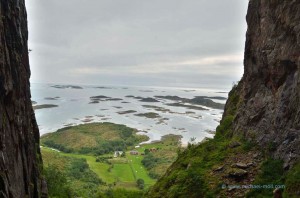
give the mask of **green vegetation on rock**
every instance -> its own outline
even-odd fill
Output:
[[[255,179],[253,185],[282,185],[284,182],[284,177],[283,162],[280,160],[275,160],[270,158],[263,162],[260,169],[260,172]],[[247,192],[247,197],[262,197],[260,198],[267,197],[272,197],[273,195],[273,191],[275,187],[273,189],[265,188],[252,189],[248,194]]]
[[[294,198],[299,197],[300,195],[300,162],[296,163],[293,168],[288,172],[286,177],[285,180],[285,186],[284,197],[289,198],[287,197]]]

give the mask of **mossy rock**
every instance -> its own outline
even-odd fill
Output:
[[[229,177],[238,178],[245,178],[243,177],[247,176],[248,172],[242,169],[236,168],[231,168],[227,171],[229,172],[227,172]]]

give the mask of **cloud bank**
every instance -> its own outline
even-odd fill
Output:
[[[245,18],[248,1],[232,0],[222,1],[218,0],[155,0],[151,1],[141,0],[91,0],[87,1],[77,0],[66,0],[62,1],[56,0],[26,0],[29,25],[29,48],[33,50],[30,54],[30,60],[32,72],[31,82],[75,83],[96,84],[163,86],[198,87],[230,87],[232,82],[240,79],[243,71],[243,55],[246,26]]]

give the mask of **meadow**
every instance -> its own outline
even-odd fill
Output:
[[[47,135],[43,136],[41,140],[43,146],[41,148],[44,166],[46,170],[53,167],[60,171],[69,182],[69,190],[75,195],[85,197],[87,194],[95,196],[100,193],[113,189],[123,189],[135,191],[144,192],[156,182],[158,178],[164,174],[166,170],[176,158],[178,149],[180,149],[180,136],[176,135],[166,135],[159,141],[149,144],[145,144],[138,146],[134,146],[146,138],[135,134],[136,130],[128,128],[123,125],[115,125],[111,123],[94,123],[92,124],[80,125],[76,127],[69,127]],[[99,148],[98,143],[104,142],[104,140],[111,141],[122,141],[126,142],[129,138],[136,144],[127,145],[123,150],[125,154],[114,158],[114,150],[120,147],[113,147],[102,154],[97,153],[94,148]],[[83,177],[77,177],[75,171],[88,172],[94,179]],[[145,160],[152,155],[155,159],[151,165],[151,167],[145,166]],[[50,145],[57,145],[52,149],[47,143],[50,139],[52,143]],[[136,155],[131,155],[132,150],[139,153]],[[121,138],[124,131],[128,135],[123,136],[128,138]],[[138,181],[142,181],[142,185],[137,185]],[[87,152],[82,152],[82,147],[84,147]],[[74,135],[70,140],[70,134]],[[58,149],[63,147],[63,151]],[[76,167],[71,170],[70,167]]]

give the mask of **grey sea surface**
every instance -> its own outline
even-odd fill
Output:
[[[200,105],[188,104],[197,107],[202,107],[206,110],[200,110],[201,108],[192,109],[180,106],[174,106],[166,105],[177,101],[154,97],[157,96],[176,96],[191,99],[196,96],[221,97],[227,98],[227,90],[202,88],[181,88],[159,87],[134,87],[85,85],[69,85],[53,84],[31,83],[32,100],[38,105],[49,104],[58,106],[51,108],[43,108],[35,110],[35,114],[41,135],[48,133],[54,132],[58,129],[63,127],[95,122],[110,122],[118,124],[123,124],[129,127],[136,128],[140,134],[146,134],[150,138],[149,142],[159,140],[163,135],[170,134],[182,135],[182,143],[187,144],[191,138],[195,137],[197,142],[201,141],[206,137],[213,137],[213,133],[218,125],[223,113],[223,109],[215,109]],[[224,104],[227,100],[211,99],[215,102]]]

